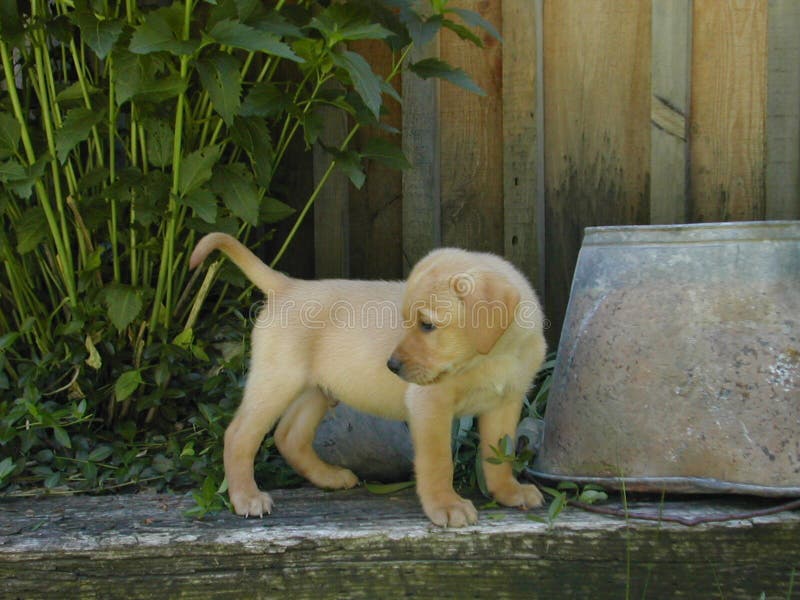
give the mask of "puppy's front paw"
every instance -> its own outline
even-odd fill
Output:
[[[236,513],[241,516],[248,517],[263,517],[264,514],[271,514],[273,506],[273,501],[271,497],[268,493],[257,490],[253,493],[246,493],[229,491],[229,497]]]
[[[513,481],[508,484],[494,491],[493,496],[496,501],[505,506],[528,508],[533,508],[541,506],[544,501],[542,494],[535,485],[529,484],[521,484],[517,481]]]
[[[460,497],[454,493],[442,499],[434,500],[422,501],[423,509],[433,524],[442,527],[464,527],[464,526],[477,523],[478,518],[478,514],[472,502]]]

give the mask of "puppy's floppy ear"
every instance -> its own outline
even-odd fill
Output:
[[[450,281],[450,288],[464,303],[465,308],[463,325],[479,354],[488,354],[514,319],[515,311],[520,299],[519,291],[503,276],[493,272],[481,272],[479,273],[466,273],[454,275]]]

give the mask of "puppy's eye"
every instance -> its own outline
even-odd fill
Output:
[[[419,321],[419,326],[422,331],[427,332],[433,331],[436,327],[433,323],[424,321]]]

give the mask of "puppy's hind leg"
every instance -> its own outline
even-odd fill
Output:
[[[326,489],[344,489],[354,487],[358,482],[356,475],[350,470],[324,462],[317,454],[312,445],[318,425],[327,412],[329,405],[328,399],[318,388],[314,387],[306,390],[297,398],[283,415],[280,420],[274,436],[276,445],[284,459],[301,475],[318,487]]]
[[[273,375],[252,370],[246,384],[242,402],[225,434],[224,453],[224,462],[230,500],[236,513],[243,516],[261,516],[265,513],[270,513],[272,508],[272,500],[268,493],[259,491],[254,478],[254,459],[264,437],[274,425],[282,413],[300,393],[303,383],[302,378],[287,377],[285,373]]]

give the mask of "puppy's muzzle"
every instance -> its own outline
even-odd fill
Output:
[[[399,375],[403,367],[403,363],[396,356],[392,355],[387,362],[387,368],[395,374]]]

